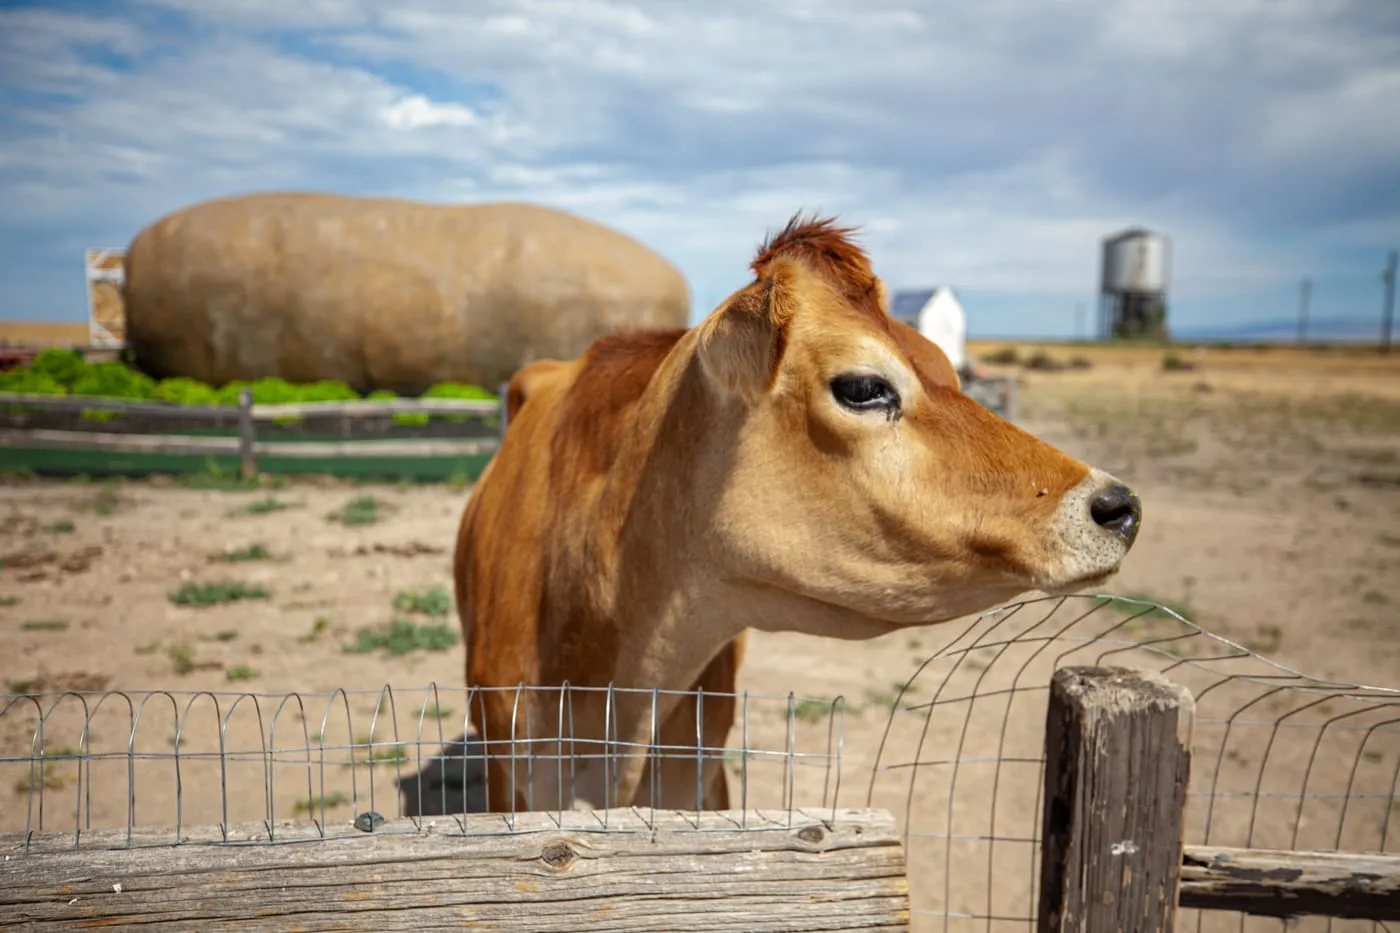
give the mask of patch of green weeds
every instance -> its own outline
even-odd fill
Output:
[[[63,764],[75,762],[78,756],[76,752],[68,748],[62,748],[51,751],[43,750],[38,758],[30,760],[28,772],[24,777],[19,778],[14,786],[14,791],[18,794],[27,795],[33,790],[41,789],[56,790],[61,789],[67,785],[71,776],[60,769]]]
[[[121,502],[120,494],[113,482],[105,481],[90,500],[76,506],[80,510],[91,511],[97,515],[105,517],[114,514]]]
[[[367,736],[356,737],[351,765],[366,764],[372,765],[400,764],[410,761],[406,746],[402,744],[377,742]],[[357,754],[363,745],[366,754],[362,758]]]
[[[215,560],[223,562],[242,562],[272,559],[272,555],[266,546],[260,543],[253,544],[240,548],[223,552],[215,556]]]
[[[226,643],[234,641],[240,636],[240,632],[234,628],[217,632],[214,637],[215,640],[222,643]]]
[[[258,676],[257,672],[248,665],[241,664],[231,666],[226,669],[225,674],[228,681],[244,681],[253,679]]]
[[[820,722],[827,719],[839,708],[837,701],[822,700],[809,698],[797,702],[789,709],[789,716],[799,721],[811,723]]]
[[[421,591],[402,591],[395,595],[392,605],[395,609],[405,613],[426,615],[434,617],[441,617],[449,615],[452,609],[452,596],[441,586],[435,586]]]
[[[6,596],[0,597],[0,607],[8,607],[17,605],[22,601],[22,597],[10,595],[11,596]]]
[[[265,586],[237,581],[216,581],[205,583],[186,582],[179,589],[167,595],[171,603],[178,605],[204,607],[251,599],[266,599],[272,597],[272,591]]]
[[[73,533],[75,530],[75,523],[70,520],[62,520],[46,526],[45,530],[51,533]]]
[[[871,705],[888,710],[894,709],[901,699],[901,691],[903,691],[902,698],[907,701],[917,690],[913,685],[906,686],[903,682],[895,682],[886,690],[870,689],[865,692],[866,699]]]
[[[245,491],[258,488],[264,484],[258,476],[244,477],[239,471],[227,470],[212,458],[206,458],[204,470],[182,474],[179,479],[180,485],[188,489],[222,491]]]
[[[65,631],[70,627],[70,623],[65,620],[33,620],[21,622],[21,629],[25,631],[32,631],[37,632],[41,631],[48,632]]]
[[[247,503],[232,510],[228,513],[230,517],[263,515],[278,512],[290,508],[289,504],[269,495],[263,498]]]
[[[315,642],[328,630],[330,622],[328,618],[324,617],[318,617],[314,621],[309,631],[297,638],[298,642],[305,644]]]
[[[329,514],[328,519],[339,522],[347,526],[360,526],[378,523],[383,517],[381,513],[385,505],[373,495],[362,495],[350,500],[340,509]]]
[[[183,676],[187,675],[195,670],[194,649],[186,640],[167,647],[165,653],[171,663],[173,671],[176,675]]]
[[[382,652],[385,658],[407,655],[415,651],[444,651],[456,646],[458,633],[455,627],[445,623],[422,625],[407,620],[397,619],[387,627],[359,629],[354,642],[343,646],[343,650],[348,653],[365,653]]]
[[[449,717],[452,713],[451,709],[441,707],[435,703],[430,704],[426,703],[420,708],[420,718],[426,719],[443,720]]]
[[[324,809],[329,810],[343,805],[348,802],[346,796],[338,791],[329,795],[311,797],[305,800],[297,800],[293,806],[294,812],[310,814],[320,812]]]

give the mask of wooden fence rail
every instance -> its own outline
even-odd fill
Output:
[[[273,404],[248,404],[249,413],[254,421],[274,421],[287,418],[312,416],[331,417],[357,417],[423,413],[492,415],[501,410],[499,401],[483,400],[428,398],[421,399],[402,398],[381,400],[358,400]],[[15,393],[0,393],[0,406],[16,405],[43,411],[65,412],[98,410],[119,414],[178,417],[182,419],[221,420],[243,410],[244,406],[207,406],[80,396],[56,396]]]
[[[277,844],[268,843],[265,823],[233,827],[232,837],[259,841],[225,843],[215,828],[190,833],[208,841],[126,847],[126,830],[87,833],[82,850],[74,850],[72,834],[59,834],[24,853],[22,841],[0,838],[0,916],[29,930],[67,930],[88,926],[139,925],[142,930],[199,930],[232,925],[251,931],[289,930],[388,931],[459,927],[540,933],[664,930],[749,931],[908,931],[910,910],[903,843],[890,813],[878,810],[832,811],[828,808],[777,819],[755,811],[690,813],[638,810],[518,814],[509,828],[500,815],[473,814],[420,827],[407,820],[388,820],[370,835],[342,830],[325,839],[310,824],[279,826]]]
[[[313,460],[468,457],[493,453],[505,431],[504,385],[499,400],[439,399],[407,399],[312,402],[285,404],[254,404],[249,390],[241,391],[238,406],[189,406],[170,403],[103,398],[0,393],[0,410],[18,408],[38,413],[100,412],[112,415],[236,425],[238,436],[202,436],[195,434],[102,431],[98,428],[78,430],[26,426],[0,428],[0,448],[181,457],[236,457],[244,476],[256,475],[260,457],[297,458]],[[499,430],[491,437],[374,438],[362,440],[270,440],[259,437],[258,424],[284,423],[307,418],[350,420],[368,418],[383,418],[407,414],[499,419]]]
[[[1305,914],[1381,921],[1400,920],[1400,855],[1260,850],[1184,845],[1182,835],[1195,712],[1191,694],[1157,672],[1095,667],[1065,667],[1053,674],[1046,723],[1039,933],[1087,933],[1103,930],[1167,933],[1173,930],[1178,907],[1240,912],[1284,919]]]

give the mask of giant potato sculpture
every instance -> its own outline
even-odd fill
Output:
[[[519,203],[440,206],[403,200],[306,193],[268,193],[209,201],[169,214],[137,234],[126,253],[124,292],[129,342],[137,364],[156,377],[187,376],[215,384],[277,375],[295,382],[337,378],[360,390],[384,388],[411,394],[440,381],[461,381],[494,388],[532,358],[576,358],[599,336],[638,326],[684,327],[688,322],[689,290],[677,268],[624,234],[558,210]]]

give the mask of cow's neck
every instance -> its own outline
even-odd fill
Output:
[[[617,639],[610,679],[617,687],[672,690],[689,689],[715,654],[745,626],[732,616],[703,577],[703,535],[694,506],[697,452],[686,448],[697,432],[681,430],[681,422],[702,423],[710,416],[705,407],[714,404],[689,359],[694,332],[686,335],[659,369],[635,410],[634,421],[585,526],[596,530],[598,536],[576,553],[587,564],[579,578],[594,581],[594,589],[586,597],[589,627]],[[652,701],[648,699],[633,713],[619,702],[616,725],[620,739],[628,729],[645,729]],[[678,698],[661,700],[662,716]]]

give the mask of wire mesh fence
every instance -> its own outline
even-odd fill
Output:
[[[320,837],[358,834],[377,816],[440,821],[484,809],[488,780],[481,750],[516,756],[529,810],[547,813],[562,801],[535,788],[563,790],[590,768],[615,776],[620,755],[641,755],[654,764],[650,774],[694,774],[695,808],[702,806],[706,767],[724,766],[737,819],[756,811],[763,827],[790,824],[795,810],[877,807],[893,812],[905,839],[914,930],[1026,930],[1035,928],[1044,759],[1045,705],[1052,671],[1062,666],[1087,664],[1156,669],[1191,691],[1198,707],[1185,841],[1195,845],[1395,853],[1400,753],[1400,689],[1322,681],[1278,665],[1248,648],[1201,629],[1166,606],[1122,598],[1075,596],[1029,600],[928,631],[942,642],[893,695],[865,699],[886,709],[879,721],[853,717],[848,699],[748,694],[697,697],[696,737],[703,735],[704,712],[730,700],[736,719],[723,748],[697,741],[628,743],[613,736],[573,736],[569,713],[578,702],[666,705],[667,692],[604,688],[509,688],[512,702],[555,724],[552,735],[535,721],[526,740],[470,734],[467,713],[488,691],[440,686],[336,691],[330,694],[70,692],[6,697],[0,704],[0,770],[14,802],[0,809],[0,832],[27,840],[60,837],[79,849],[92,829],[116,829],[122,845],[167,845],[188,838],[195,828],[216,827],[213,841],[274,843],[307,835],[286,826],[296,820]],[[1284,928],[1281,921],[1185,909],[1180,929],[1252,931]],[[1306,918],[1286,924],[1289,930],[1385,930],[1381,923]],[[610,782],[605,780],[590,829],[609,832]],[[472,832],[514,832],[514,816],[507,812],[486,831],[474,822]],[[229,827],[257,827],[235,840]]]

